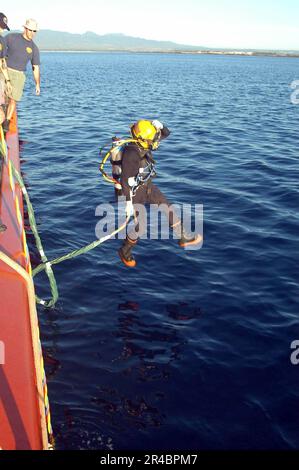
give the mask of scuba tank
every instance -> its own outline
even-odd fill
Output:
[[[110,150],[110,162],[112,166],[112,176],[115,181],[114,185],[116,192],[117,195],[121,195],[121,190],[122,188],[120,183],[120,179],[122,171],[121,167],[122,157],[124,147],[125,146],[120,144],[122,140],[116,137],[112,137],[112,146]]]
[[[107,145],[100,149],[100,153],[99,154],[102,159],[99,169],[103,176],[105,180],[113,184],[114,184],[117,195],[120,195],[122,187],[121,188],[120,179],[122,170],[121,169],[121,163],[122,159],[123,151],[126,145],[131,142],[137,142],[131,138],[124,138],[112,137],[112,144],[106,154],[105,153],[103,157],[103,150]],[[109,158],[112,167],[111,176],[105,172],[104,167]]]

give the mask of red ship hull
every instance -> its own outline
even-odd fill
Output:
[[[38,364],[39,360],[36,353],[40,348],[36,333],[37,321],[32,320],[34,313],[30,307],[27,284],[23,277],[5,263],[0,260],[0,388],[0,449],[5,450],[39,450],[48,448],[46,425],[44,407],[42,376],[42,367]],[[20,213],[22,218],[21,227],[24,222],[22,192],[17,184],[12,186],[12,180],[9,170],[9,166],[6,162],[3,166],[0,205],[0,213],[3,223],[7,226],[7,230],[0,234],[0,251],[16,262],[30,274],[30,261],[24,249],[24,236],[20,227]],[[8,160],[12,161],[18,171],[20,170],[18,130],[17,132],[16,119],[6,137],[8,148]]]

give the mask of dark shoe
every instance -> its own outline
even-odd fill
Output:
[[[126,239],[123,244],[121,248],[117,251],[119,255],[121,260],[125,265],[126,266],[131,268],[136,267],[136,261],[133,255],[132,254],[132,250],[133,246],[138,242],[129,241],[131,240]]]
[[[2,124],[3,131],[6,133],[9,131],[10,124],[10,120],[8,120],[6,119]]]
[[[202,242],[202,236],[198,234],[198,235],[193,236],[191,235],[189,236],[185,234],[182,234],[181,238],[178,243],[180,247],[185,247],[193,245],[196,245]]]
[[[7,226],[1,222],[0,223],[0,233],[1,233],[7,230]]]

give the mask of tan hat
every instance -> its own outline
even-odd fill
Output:
[[[38,31],[38,26],[37,22],[33,19],[27,19],[25,25],[22,25],[27,29],[28,29],[32,31]]]

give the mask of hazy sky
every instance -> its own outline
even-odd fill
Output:
[[[184,44],[213,47],[234,48],[242,48],[299,49],[299,0],[153,0],[147,1],[133,0],[12,0],[3,12],[8,16],[10,28],[20,29],[27,17],[34,17],[38,22],[41,29],[48,29],[78,33],[92,31],[98,34],[119,33],[151,39],[168,40]]]

